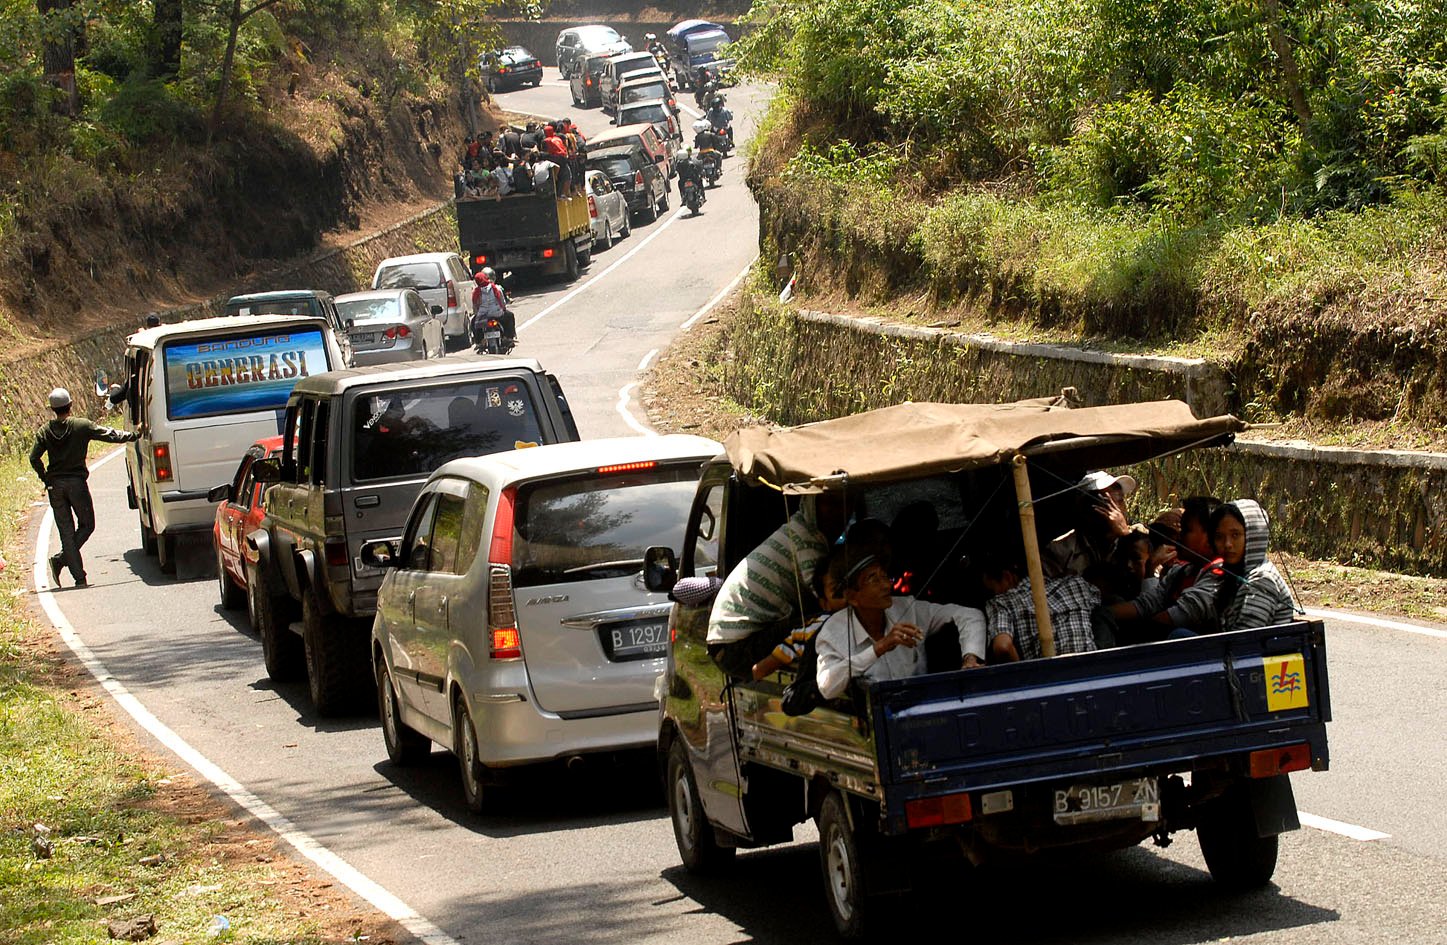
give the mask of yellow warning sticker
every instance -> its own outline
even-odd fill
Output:
[[[1309,703],[1304,670],[1304,658],[1300,653],[1263,658],[1264,680],[1268,709],[1272,712],[1307,707]]]

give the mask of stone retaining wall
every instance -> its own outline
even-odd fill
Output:
[[[387,257],[424,252],[457,250],[457,234],[452,204],[447,202],[341,248],[321,252],[300,263],[251,278],[226,295],[161,313],[164,321],[173,322],[219,315],[230,294],[285,288],[315,288],[338,294],[366,289],[377,264]],[[94,405],[83,413],[100,417],[100,399],[91,397],[95,370],[103,369],[118,377],[127,336],[139,327],[131,322],[92,333],[39,355],[11,361],[0,360],[0,403],[5,407],[0,425],[0,442],[6,450],[27,449],[35,429],[51,415],[45,406],[47,392],[58,385],[69,389],[79,405]]]
[[[988,337],[757,304],[746,305],[730,335],[723,380],[729,397],[783,424],[798,424],[909,400],[997,402],[1056,393],[1073,386],[1085,405],[1176,397],[1188,401],[1199,417],[1232,409],[1230,378],[1204,361],[1117,355],[1058,346],[1008,342]],[[1447,576],[1447,455],[1398,451],[1366,451],[1243,440],[1226,449],[1196,451],[1133,468],[1143,487],[1135,506],[1143,517],[1177,497],[1198,494],[1257,498],[1272,517],[1274,547],[1313,557],[1425,575]]]

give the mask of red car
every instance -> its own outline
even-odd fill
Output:
[[[245,536],[260,526],[263,516],[262,502],[265,486],[254,481],[251,474],[252,465],[256,460],[277,455],[281,452],[283,437],[279,435],[259,440],[246,450],[226,497],[217,507],[213,536],[217,560],[218,586],[223,609],[237,609],[245,604],[247,588]]]

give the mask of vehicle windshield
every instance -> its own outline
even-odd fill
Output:
[[[502,52],[503,57],[516,61],[528,60],[534,58],[532,54],[525,48],[517,46],[507,48]]]
[[[668,113],[665,106],[659,102],[654,104],[634,106],[620,111],[619,116],[620,123],[627,124],[642,122],[665,122],[668,118]]]
[[[609,60],[605,57],[597,57],[586,60],[586,70],[588,74],[595,76],[601,75],[606,70]]]
[[[434,262],[416,262],[387,267],[381,270],[378,277],[376,288],[383,289],[403,288],[426,289],[442,288],[443,282],[441,268]]]
[[[402,319],[396,296],[376,298],[342,301],[336,303],[340,315],[343,320],[351,319],[358,322],[383,320],[398,321]]]
[[[657,82],[627,87],[620,90],[620,104],[627,104],[635,102],[649,101],[667,98],[668,91],[665,83],[661,80]]]
[[[600,169],[611,178],[623,178],[631,176],[635,170],[629,158],[625,153],[615,155],[590,155],[587,162],[588,166]]]
[[[620,35],[614,29],[607,27],[598,27],[581,31],[577,33],[580,45],[594,48],[619,43],[621,39]]]
[[[518,378],[491,377],[442,386],[369,393],[357,397],[352,405],[353,477],[355,481],[425,476],[453,458],[477,456],[515,448],[520,443],[539,445],[542,436],[528,387]]]
[[[326,372],[330,366],[327,346],[321,330],[313,325],[300,329],[276,328],[266,331],[181,339],[165,343],[163,353],[168,417],[172,420],[283,410],[293,387],[301,378]]]
[[[687,42],[688,48],[691,55],[697,55],[705,53],[712,53],[731,41],[725,32],[719,31],[706,31],[687,35]]]
[[[620,475],[552,480],[520,488],[515,507],[515,531],[513,547],[514,585],[520,587],[627,576],[641,572],[646,548],[653,546],[681,547],[685,525],[698,481],[698,465],[688,464]]]
[[[236,303],[228,303],[226,315],[291,315],[310,316],[318,313],[315,307],[315,300],[311,298],[250,301]]]

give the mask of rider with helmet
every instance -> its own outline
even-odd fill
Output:
[[[705,163],[711,163],[721,168],[723,142],[720,137],[714,132],[712,123],[706,118],[701,118],[693,123],[692,128],[695,134],[693,143],[693,147],[701,161]]]
[[[724,95],[715,92],[709,100],[709,105],[706,117],[714,131],[727,138],[727,147],[733,147],[732,112],[725,106]]]
[[[695,184],[699,195],[700,203],[706,201],[706,197],[701,164],[691,147],[686,149],[676,158],[675,165],[681,192],[685,181],[692,180]]]
[[[473,293],[474,313],[471,327],[474,343],[481,344],[482,330],[489,318],[496,318],[500,323],[504,340],[509,347],[516,341],[515,315],[506,307],[506,294],[501,286],[496,280],[496,275],[492,267],[485,267],[476,273],[475,278],[476,286]]]

